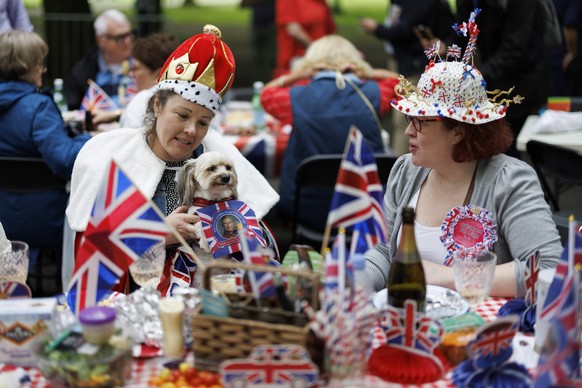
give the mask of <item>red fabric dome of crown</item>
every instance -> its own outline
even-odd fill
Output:
[[[204,33],[195,35],[183,42],[166,61],[162,69],[158,80],[159,88],[172,90],[189,100],[203,105],[210,104],[209,108],[215,111],[214,106],[219,106],[222,98],[231,86],[234,78],[235,62],[231,49],[220,39],[221,32],[217,27],[207,24],[204,28]],[[210,88],[203,91],[195,89],[204,86]],[[212,98],[214,94],[217,98],[218,104]]]

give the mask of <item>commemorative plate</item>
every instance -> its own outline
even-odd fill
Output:
[[[469,309],[469,305],[456,291],[434,285],[427,285],[426,304],[426,312],[427,316],[437,319],[457,316],[466,313]],[[373,298],[373,303],[375,307],[381,310],[387,305],[387,289],[383,289],[376,293]]]

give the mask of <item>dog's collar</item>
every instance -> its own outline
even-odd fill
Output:
[[[215,204],[219,202],[234,200],[235,198],[234,196],[230,196],[217,201],[214,201],[210,200],[200,197],[194,197],[192,200],[192,205],[195,206],[199,207],[203,207]]]

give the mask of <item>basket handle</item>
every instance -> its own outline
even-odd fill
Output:
[[[316,311],[319,307],[318,293],[319,291],[320,275],[311,271],[303,270],[298,270],[282,267],[241,263],[223,260],[215,260],[205,265],[207,266],[203,269],[202,284],[202,288],[210,291],[210,275],[213,269],[239,269],[247,271],[264,272],[281,273],[290,276],[300,277],[310,281],[312,286],[311,296],[311,305]]]
[[[309,255],[309,251],[315,249],[309,245],[292,244],[289,249],[291,250],[295,250],[296,251],[298,255],[298,259],[299,263],[303,262],[307,263],[309,269],[313,270],[313,266]]]

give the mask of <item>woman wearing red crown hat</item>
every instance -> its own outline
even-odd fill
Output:
[[[87,226],[100,183],[105,174],[106,167],[113,158],[132,181],[145,195],[151,198],[166,216],[166,221],[187,240],[191,240],[195,234],[195,224],[200,221],[198,216],[187,214],[187,206],[178,206],[175,179],[176,172],[189,158],[194,158],[203,152],[213,150],[225,153],[234,161],[239,179],[238,191],[240,199],[253,209],[258,219],[262,219],[280,198],[265,179],[235,147],[222,139],[221,135],[211,128],[211,121],[221,105],[222,98],[232,84],[235,68],[235,62],[231,50],[220,38],[220,32],[215,26],[205,26],[205,33],[196,35],[183,42],[167,60],[160,73],[158,89],[149,102],[144,120],[145,128],[122,128],[101,135],[103,140],[88,143],[80,152],[75,164],[71,184],[71,200],[66,212],[71,229],[77,233],[76,242]],[[166,242],[170,245],[179,242],[171,235]]]
[[[492,296],[521,297],[525,295],[524,272],[527,259],[539,250],[541,268],[554,267],[562,252],[560,238],[536,174],[532,167],[524,162],[502,153],[511,145],[513,137],[504,117],[509,103],[520,102],[521,96],[509,97],[509,92],[497,90],[492,98],[488,98],[483,78],[478,69],[472,66],[472,52],[478,31],[475,22],[476,11],[469,22],[460,27],[473,31],[471,43],[461,62],[442,60],[438,55],[439,47],[435,46],[427,53],[431,59],[416,87],[403,80],[396,89],[401,98],[392,102],[393,108],[406,115],[409,124],[404,132],[408,136],[409,152],[398,159],[390,173],[384,203],[390,236],[388,242],[367,253],[367,273],[376,290],[385,287],[392,259],[398,247],[402,220],[400,216],[402,207],[409,206],[415,208],[415,231],[418,249],[423,261],[427,283],[455,289],[451,258],[454,251],[462,247],[493,250],[497,256],[497,265],[491,291]],[[458,47],[450,47],[446,54],[454,59],[457,55]]]

